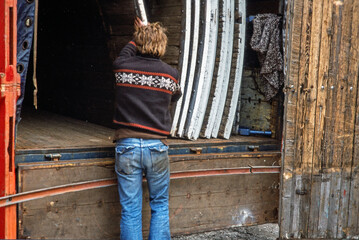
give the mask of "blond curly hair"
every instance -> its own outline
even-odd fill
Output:
[[[136,47],[138,51],[142,54],[149,54],[154,56],[161,57],[165,54],[167,45],[168,38],[167,40],[166,29],[158,22],[153,23],[149,23],[145,26],[135,26],[134,39],[135,44],[136,42]]]

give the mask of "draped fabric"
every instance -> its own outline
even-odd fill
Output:
[[[34,28],[35,0],[18,0],[17,3],[17,65],[17,69],[20,74],[21,78],[21,96],[17,99],[16,121],[17,125],[21,120],[20,113],[21,115],[22,104],[24,99],[26,78],[29,64],[31,48],[33,40]]]
[[[281,31],[280,27],[281,17],[274,14],[258,14],[253,21],[253,33],[250,44],[253,50],[257,52],[260,64],[261,64],[260,77],[259,89],[264,95],[267,100],[272,99],[278,92],[280,88],[283,84],[284,79],[283,74],[283,57],[281,51],[282,46],[281,43]]]

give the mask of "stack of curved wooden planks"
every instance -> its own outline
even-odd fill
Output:
[[[210,0],[206,1],[194,0],[186,0],[184,8],[183,34],[182,38],[180,62],[181,74],[181,85],[183,96],[177,103],[174,114],[171,135],[183,138],[196,139],[201,136],[206,138],[217,137],[229,138],[232,132],[234,120],[238,107],[242,73],[244,49],[246,11],[245,0]]]

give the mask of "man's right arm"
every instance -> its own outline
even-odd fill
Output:
[[[137,51],[135,42],[134,41],[130,41],[121,51],[119,55],[115,61],[114,61],[113,65],[115,69],[120,63],[122,61],[126,60],[128,58],[132,57],[136,55],[136,51]]]

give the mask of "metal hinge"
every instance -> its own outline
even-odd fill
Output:
[[[250,145],[252,146],[248,146],[248,150],[254,151],[255,152],[259,151],[259,147],[260,149],[259,145]]]
[[[196,153],[197,154],[201,154],[203,149],[199,147],[196,148],[194,147],[189,149],[191,150],[191,151]]]
[[[61,157],[61,154],[47,154],[46,153],[45,158],[51,161],[59,161]]]
[[[0,78],[1,87],[0,91],[1,93],[1,97],[3,97],[6,90],[6,85],[3,83],[1,82],[3,82],[6,75],[4,74],[6,73],[0,73],[0,76],[1,80]]]

